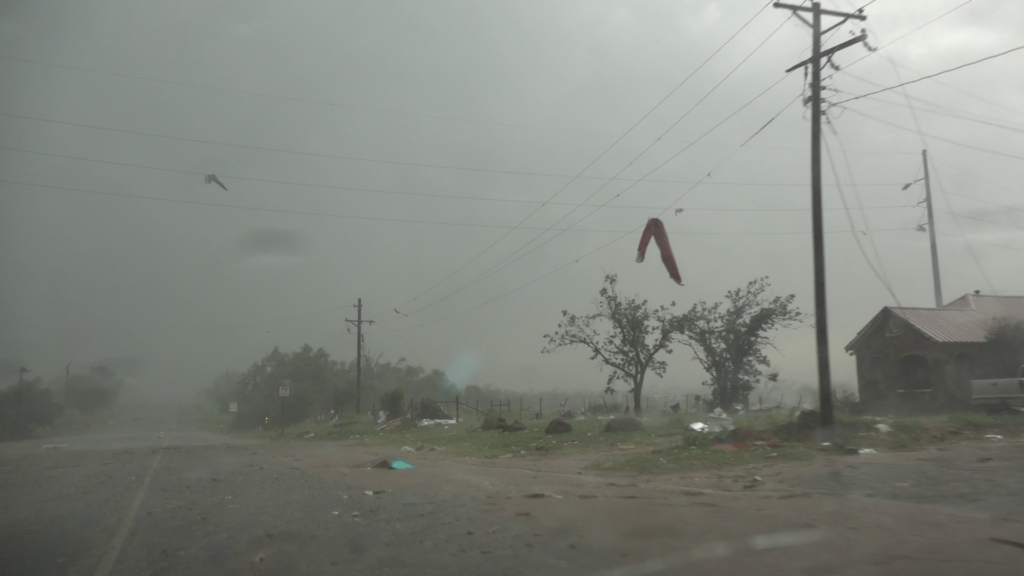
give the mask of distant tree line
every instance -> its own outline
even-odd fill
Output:
[[[257,427],[268,420],[275,425],[280,425],[282,399],[279,395],[279,386],[285,381],[290,382],[290,394],[286,402],[284,418],[287,425],[315,418],[354,413],[356,401],[356,360],[341,361],[333,358],[322,348],[315,349],[307,344],[294,352],[284,352],[276,347],[244,371],[216,376],[205,392],[221,412],[227,412],[230,403],[236,403],[233,426],[243,429]],[[394,362],[384,360],[382,355],[367,351],[362,360],[361,410],[368,413],[373,405],[380,407],[389,402],[388,413],[399,409],[395,406],[395,398],[450,398],[457,394],[457,388],[442,371],[410,365],[403,357]]]
[[[59,377],[47,383],[42,378],[22,379],[0,391],[0,441],[28,438],[38,429],[52,426],[67,408],[88,415],[102,409],[110,407],[116,402],[124,383],[118,374],[106,366],[95,366],[88,373],[74,374],[67,378]]]

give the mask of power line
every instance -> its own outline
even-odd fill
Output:
[[[982,177],[944,161],[936,159],[936,161],[957,171],[982,182],[988,183],[1018,197],[1021,193],[1012,189],[1004,185]],[[991,203],[974,197],[951,193],[948,194],[979,201],[980,202]],[[994,204],[994,205],[1017,211],[1022,210],[1021,208],[1013,207],[1000,204]]]
[[[290,215],[309,216],[398,223],[483,228],[511,229],[512,225],[434,221],[422,220],[348,215],[344,214],[280,209],[198,201],[137,195],[105,191],[90,190],[78,188],[53,186],[5,179],[0,179],[0,183],[29,187],[136,200],[143,200],[167,203],[285,214]],[[752,212],[799,211],[804,209],[706,209],[706,211],[748,211]],[[562,228],[555,230],[591,233],[619,233],[625,230],[590,229]],[[876,209],[902,208],[912,208],[909,206],[877,206]],[[524,230],[549,230],[544,227],[519,227]],[[693,234],[719,234],[721,233],[691,233]]]
[[[654,144],[672,130],[731,76],[771,38],[786,24],[787,18],[718,82],[661,134],[659,138],[642,151],[621,169],[608,181],[588,196],[583,203],[587,202],[607,186],[611,181],[619,176],[652,148]],[[441,298],[423,306],[412,312],[414,314],[420,312],[445,300],[492,276],[549,243],[561,235],[562,231],[542,242],[510,262],[508,260],[514,257],[543,235],[546,231],[540,233],[517,250],[489,268],[472,280],[456,290]],[[677,157],[695,143],[701,140],[722,123],[719,123],[664,162],[648,173],[637,182],[642,181],[670,161]],[[630,189],[635,184],[631,184],[607,201],[574,223],[570,228],[579,224]],[[577,210],[582,204],[560,218],[549,227],[548,231],[553,230],[555,226]],[[767,89],[763,94],[783,80],[781,79]],[[752,100],[739,109],[741,110],[754,101]],[[735,113],[726,118],[728,121]]]
[[[251,96],[298,103],[381,113],[483,125],[491,125],[511,128],[536,130],[595,136],[614,136],[613,134],[558,128],[493,121],[471,119],[440,115],[414,112],[304,98],[217,87],[128,74],[52,63],[36,60],[0,55],[0,59],[16,62],[67,70],[77,71],[148,82],[199,89],[230,94]]]
[[[990,105],[1017,116],[1021,117],[1021,110],[1009,107],[999,102],[974,93],[952,84],[936,79],[933,83],[964,95]],[[893,62],[894,66],[908,71],[914,74],[922,75],[923,73],[907,66],[904,64],[898,64]]]
[[[903,306],[895,293],[884,267],[884,263],[879,253],[870,229],[870,225],[864,213],[861,214],[878,265],[877,269],[871,262],[857,234],[855,225],[851,214],[840,182],[837,168],[827,139],[823,135],[822,139],[840,198],[843,204],[845,214],[851,229],[851,234],[865,262],[876,277],[889,293],[898,306]],[[859,193],[857,193],[852,169],[847,159],[847,171],[853,185],[858,204],[860,204]],[[841,142],[836,133],[837,142]]]
[[[265,183],[333,190],[434,198],[508,203],[541,204],[545,201],[514,198],[493,198],[474,196],[453,195],[341,186],[272,179],[246,177],[227,173],[220,176],[226,179],[260,183]],[[185,170],[149,165],[104,160],[0,146],[0,150],[64,159],[68,159],[100,164],[111,165],[190,175],[205,176],[207,172]],[[803,183],[734,182],[726,181],[717,183],[725,186],[748,187],[804,187]],[[675,180],[648,180],[644,183],[692,184],[699,181]],[[611,205],[610,208],[627,208],[644,209],[657,208],[654,206],[621,205]],[[869,186],[897,186],[901,184],[896,181],[863,184]],[[578,202],[552,202],[548,205],[567,206],[579,206]],[[588,206],[598,206],[598,204],[588,204]]]
[[[940,110],[919,108],[918,111],[938,115],[1002,129],[1018,133],[1024,133],[1024,127],[1016,127],[1005,124],[981,119],[962,114]],[[887,105],[903,107],[905,104],[898,103],[871,97],[870,101]]]
[[[568,178],[572,175],[538,172],[477,168],[447,165],[387,160],[354,156],[298,151],[285,149],[206,140],[197,138],[180,137],[148,132],[104,127],[95,125],[48,119],[31,116],[0,112],[1,116],[104,131],[116,133],[128,134],[186,142],[268,152],[302,156],[334,159],[401,166],[473,172],[560,178]],[[587,178],[598,179],[596,176]]]
[[[974,0],[967,0],[959,5],[949,10],[909,31],[886,43],[880,46],[874,51],[870,51],[863,56],[844,66],[844,68],[848,68],[869,57],[873,54],[882,50],[910,35],[924,28],[973,1]],[[822,80],[826,80],[835,74],[834,72]]]
[[[963,214],[957,212],[937,210],[939,211],[954,216],[971,220],[973,220],[991,225],[1002,226],[1019,230],[1024,230],[1024,226],[1022,226],[997,222]]]
[[[945,192],[948,194],[954,196],[997,207],[1008,210],[1020,212],[1024,212],[1024,208],[1019,207],[1015,207],[997,203],[984,200],[975,197],[949,192]]]
[[[632,126],[574,177],[552,195],[549,199],[553,199],[587,171],[603,157],[634,129],[659,107],[701,69],[765,10],[767,9],[771,2],[768,2],[760,9],[731,36],[653,107],[646,113]],[[511,232],[511,230],[487,246],[467,261],[437,282],[410,299],[398,306],[394,307],[396,311],[419,299],[433,290],[460,272],[506,238]],[[542,204],[520,221],[520,225],[524,223],[541,209],[544,205]],[[480,276],[458,290],[459,292],[479,280]],[[659,140],[654,140],[644,151],[648,150]],[[431,306],[439,302],[436,301],[426,306]],[[621,169],[614,178],[622,174]],[[506,256],[499,264],[507,260]],[[598,190],[603,189],[603,184]],[[534,241],[530,240],[526,245]],[[564,215],[559,221],[564,219]],[[422,307],[416,311],[424,309]],[[596,191],[590,197],[597,193]],[[446,298],[453,294],[449,294]]]
[[[919,132],[913,128],[908,128],[867,114],[852,108],[841,106],[836,106],[851,113],[864,117],[900,130],[917,133],[926,137],[977,151],[984,152],[1004,157],[1020,160],[1024,160],[1024,156],[1020,156],[999,151],[972,145],[936,135]]]
[[[1024,50],[1024,45],[1022,45],[1000,53],[988,56],[984,58],[964,64],[929,75],[871,92],[852,97],[832,104],[836,106],[849,102],[912,84],[928,79],[936,77],[1006,55],[1020,50]]]
[[[1024,248],[1016,247],[990,242],[984,240],[980,240],[975,238],[972,241],[993,246],[1007,249],[1022,252],[1024,252]],[[957,236],[945,233],[938,232],[940,235],[952,237],[956,238]]]
[[[573,228],[630,189],[632,185],[618,193],[603,204],[572,224],[569,228],[564,229],[498,269],[494,270],[494,267],[470,283],[447,295],[442,300],[446,299],[490,277],[532,253],[543,246],[549,243],[566,231]],[[737,110],[703,134],[698,140],[709,134],[749,105],[780,83],[786,77],[783,77],[746,103]],[[674,159],[687,149],[684,148],[657,166],[644,176],[649,176]],[[708,177],[706,176],[692,185],[671,205],[660,213],[662,214],[674,205]],[[713,169],[716,169],[738,151],[737,148]],[[441,299],[417,310],[418,312],[441,301]],[[783,110],[792,103],[795,99],[786,105]]]
[[[958,218],[953,218],[954,224],[967,252],[981,276],[992,293],[996,293],[994,286],[972,247],[967,241]],[[908,91],[905,86],[900,91],[906,100],[908,109],[923,149],[928,150],[928,144],[915,108],[910,99]],[[948,210],[952,210],[949,199],[945,194],[945,188],[942,184],[937,168],[933,166],[932,169],[938,184],[937,188]],[[903,84],[902,76],[894,60],[887,57],[895,75],[898,83]],[[933,261],[937,269],[937,248],[933,247]],[[940,293],[940,285],[936,281],[936,295]],[[934,221],[930,219],[933,228],[929,233],[934,233]],[[934,234],[931,240],[934,244]],[[931,203],[928,210],[932,210]]]
[[[953,220],[955,224],[967,251],[991,293],[995,294],[997,292],[991,280],[964,234],[958,218],[954,216]],[[939,171],[936,166],[932,166],[932,171],[935,175],[938,184],[937,188],[942,192],[941,196],[948,212],[953,213],[952,208],[948,197],[945,193],[946,189],[942,182]]]
[[[1011,125],[999,120],[1006,120],[979,114],[965,112],[959,108],[947,106],[915,96],[904,95],[905,99],[910,100],[933,107],[934,109],[918,109],[937,114],[944,113],[952,117],[1000,127],[1005,127],[1015,129],[1024,129],[1024,124]],[[884,85],[851,73],[845,69],[841,71],[843,75],[878,88],[884,88]],[[872,98],[872,101],[889,104],[896,104],[885,100]],[[887,59],[894,66],[898,66],[892,60]],[[846,92],[835,90],[844,94]]]

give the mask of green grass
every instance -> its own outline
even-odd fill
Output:
[[[812,439],[801,441],[784,438],[785,444],[778,447],[752,446],[739,450],[714,449],[713,435],[690,432],[687,426],[700,418],[693,414],[654,414],[645,419],[645,429],[635,432],[607,433],[602,430],[608,420],[593,418],[572,421],[573,432],[561,435],[545,435],[544,428],[550,420],[524,422],[527,431],[513,433],[473,431],[480,425],[475,415],[449,426],[406,427],[378,432],[370,421],[352,422],[336,429],[328,422],[299,424],[286,427],[284,436],[274,441],[300,442],[340,441],[348,445],[397,449],[403,446],[437,448],[441,456],[457,458],[514,458],[544,459],[571,456],[585,456],[592,470],[654,474],[694,470],[756,467],[809,460],[836,451],[825,451]],[[883,435],[873,429],[878,420],[868,417],[840,417],[838,445],[887,451],[914,450],[937,444],[984,440],[985,434],[997,434],[1009,438],[1024,436],[1024,416],[1008,415],[990,416],[972,411],[894,419],[890,424],[894,431]],[[734,415],[736,427],[772,431],[794,418],[792,411]],[[196,404],[196,418],[201,427],[213,432],[224,433],[229,430],[230,415],[213,413]],[[269,439],[279,434],[278,428],[267,432],[251,431],[231,435],[257,439]],[[313,433],[313,437],[301,438],[303,432]]]
[[[595,470],[649,474],[664,474],[682,471],[735,468],[752,466],[759,467],[775,465],[790,462],[810,460],[822,454],[815,446],[798,443],[788,443],[780,447],[756,446],[734,451],[712,449],[710,438],[706,438],[708,445],[690,446],[684,441],[673,446],[655,449],[646,454],[633,455],[622,458],[607,458],[594,463],[590,468]]]

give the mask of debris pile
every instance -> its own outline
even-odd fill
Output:
[[[516,420],[509,424],[504,428],[503,427],[503,432],[521,432],[526,431],[526,426],[518,420]]]
[[[483,431],[498,430],[503,430],[509,425],[504,417],[495,417],[491,415],[486,415],[479,429]]]
[[[641,421],[635,418],[629,417],[609,419],[604,428],[604,432],[626,432],[637,431],[643,429],[643,425]]]
[[[545,434],[563,434],[572,432],[572,427],[571,423],[562,418],[555,418],[545,427]]]

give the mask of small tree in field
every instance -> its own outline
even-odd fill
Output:
[[[683,334],[683,341],[693,352],[695,358],[711,378],[702,384],[711,388],[710,406],[729,407],[739,403],[747,404],[751,393],[770,365],[764,349],[773,346],[769,334],[775,330],[794,326],[802,321],[805,315],[793,306],[794,295],[771,297],[765,295],[771,285],[765,277],[751,281],[746,286],[726,292],[726,303],[719,302],[711,305],[701,301],[679,318],[678,330]]]
[[[641,395],[645,377],[648,371],[662,378],[668,363],[655,357],[660,353],[672,354],[671,344],[676,340],[676,319],[666,306],[651,308],[646,300],[621,296],[616,293],[617,275],[607,275],[595,303],[596,313],[580,316],[563,311],[563,318],[554,333],[544,335],[548,343],[541,352],[550,353],[565,347],[584,347],[590,354],[590,358],[611,369],[606,384],[606,392],[613,392],[616,380],[625,383],[634,400],[634,412],[638,417],[642,416]]]

